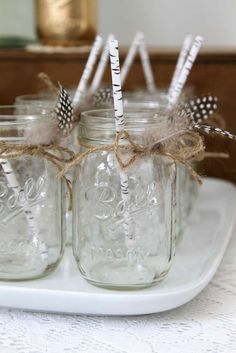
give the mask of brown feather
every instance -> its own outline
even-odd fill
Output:
[[[30,145],[47,145],[51,144],[60,143],[59,142],[61,138],[61,133],[59,128],[58,127],[58,121],[52,118],[46,121],[42,121],[35,124],[31,129],[26,131],[25,134],[26,142]]]
[[[142,144],[146,147],[150,149],[150,150],[156,147],[160,148],[160,144],[163,145],[172,141],[179,137],[184,131],[188,130],[190,122],[189,117],[182,112],[175,109],[171,112],[167,112],[165,111],[156,113],[153,118],[157,123],[157,128],[151,129],[144,132],[142,139]],[[163,124],[160,123],[162,116],[164,120]],[[166,121],[168,118],[168,124]]]

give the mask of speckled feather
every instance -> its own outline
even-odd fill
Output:
[[[93,94],[92,98],[92,102],[93,106],[98,108],[103,107],[103,108],[108,106],[111,107],[113,103],[113,94],[111,86],[106,88],[103,88],[99,89]]]
[[[73,112],[73,108],[72,101],[69,95],[65,89],[61,86],[60,87],[59,96],[57,104],[55,108],[55,113],[58,121],[58,125],[61,130],[62,130],[64,134],[68,134],[72,128],[73,124],[74,117]]]
[[[186,112],[191,114],[191,118],[195,123],[199,123],[203,121],[208,119],[211,115],[215,113],[217,109],[217,104],[218,98],[214,96],[210,95],[203,95],[205,96],[192,98],[185,102],[184,105]]]
[[[72,128],[74,118],[73,111],[72,102],[70,97],[64,88],[60,86],[58,101],[54,110],[52,113],[48,115],[47,119],[44,119],[34,124],[31,129],[26,131],[25,136],[26,140],[29,145],[47,145],[55,143],[59,143],[63,137],[67,136]]]
[[[223,137],[230,139],[236,140],[236,135],[233,134],[225,130],[218,128],[213,127],[208,125],[197,124],[193,124],[192,127],[192,129],[204,132],[205,133],[210,135],[212,134],[216,135],[220,135]]]

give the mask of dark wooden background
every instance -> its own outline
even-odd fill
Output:
[[[87,59],[87,54],[73,54],[63,53],[59,54],[31,53],[21,50],[1,50],[0,55],[0,104],[12,104],[16,95],[33,93],[44,87],[37,77],[37,74],[42,71],[46,72],[55,82],[59,81],[66,86],[75,86],[78,82]],[[224,50],[212,50],[205,52],[201,52],[192,70],[188,81],[188,85],[193,86],[197,94],[211,93],[217,95],[219,99],[219,110],[225,119],[227,124],[227,129],[236,134],[236,51]],[[213,151],[229,152],[230,158],[226,160],[220,159],[211,159],[205,160],[202,169],[203,174],[222,178],[230,180],[236,183],[236,142],[214,137],[206,139],[207,149]],[[150,56],[155,77],[157,87],[167,87],[170,82],[177,58],[177,51],[168,51],[161,49],[150,50]],[[124,88],[130,89],[144,86],[144,79],[139,58],[137,58],[131,70]],[[104,78],[104,82],[110,82],[110,70],[108,66]],[[121,61],[123,60],[125,53],[125,49],[121,54]]]

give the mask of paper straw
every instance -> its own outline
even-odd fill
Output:
[[[77,88],[73,99],[73,106],[76,108],[78,106],[85,91],[86,90],[88,81],[92,73],[93,68],[95,63],[100,49],[102,45],[102,37],[98,35],[97,35],[94,42],[91,50],[84,70]]]
[[[140,34],[141,33],[137,32],[131,44],[121,69],[121,82],[123,86],[131,66],[133,62],[139,46],[140,40]]]
[[[155,91],[155,83],[153,74],[152,70],[148,53],[143,33],[141,31],[139,34],[139,49],[142,65],[146,82],[147,88],[147,90],[151,93]]]
[[[124,122],[123,106],[121,86],[121,82],[120,67],[119,58],[118,41],[114,40],[109,43],[110,55],[111,71],[112,79],[113,95],[115,116],[115,120],[116,134],[124,130]],[[124,201],[124,224],[125,234],[129,239],[133,239],[132,224],[131,216],[127,207],[130,202],[129,183],[127,174],[123,171],[119,170],[122,200]]]
[[[185,83],[188,77],[190,71],[197,56],[203,41],[203,39],[201,36],[197,36],[194,41],[192,45],[191,49],[187,57],[183,67],[176,82],[175,86],[169,97],[168,108],[171,109],[177,102],[179,98]]]
[[[180,51],[175,69],[170,86],[169,90],[168,95],[171,95],[171,93],[175,86],[180,73],[185,61],[190,49],[193,37],[192,38],[192,34],[187,34],[189,35],[186,35],[183,42],[182,47]]]
[[[95,92],[98,88],[100,85],[108,60],[109,56],[109,42],[114,39],[114,37],[111,33],[108,37],[102,53],[101,56],[98,66],[93,79],[90,89],[91,92]]]
[[[4,174],[7,180],[8,184],[9,187],[14,190],[15,193],[20,193],[22,189],[18,181],[10,163],[10,162],[5,159],[0,159],[0,164],[4,172]],[[39,231],[35,223],[35,219],[32,211],[27,202],[23,202],[21,206],[22,206],[28,225],[30,230],[33,235],[33,242],[36,247],[38,247],[40,241],[39,238]],[[48,252],[44,243],[42,241],[41,244],[42,248],[42,252],[41,255],[45,258],[49,257],[48,256]]]

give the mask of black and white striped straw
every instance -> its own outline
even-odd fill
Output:
[[[121,82],[123,86],[124,84],[124,83],[127,77],[129,71],[134,60],[135,56],[137,53],[140,41],[140,32],[137,32],[135,35],[131,44],[128,51],[121,69]]]
[[[22,208],[28,225],[29,231],[31,238],[31,240],[35,247],[39,249],[41,257],[46,261],[47,261],[48,255],[48,251],[46,246],[42,239],[41,240],[42,235],[40,235],[40,233],[33,210],[29,203],[28,203],[26,199],[22,204]],[[23,189],[18,181],[14,171],[11,164],[7,159],[1,158],[0,159],[0,164],[4,173],[5,178],[6,178],[9,188],[12,189],[15,194],[19,194],[19,196]]]
[[[193,38],[192,34],[189,34],[185,36],[180,52],[178,58],[175,70],[173,75],[168,93],[169,97],[171,95],[174,88],[176,84],[177,80],[185,62],[187,56],[191,47],[192,40]]]
[[[83,96],[87,87],[88,81],[92,73],[93,68],[97,59],[97,57],[102,45],[102,37],[98,35],[97,35],[94,42],[87,61],[85,68],[83,72],[77,88],[73,99],[73,107],[77,108],[80,103]]]
[[[140,31],[139,38],[139,51],[144,74],[146,82],[148,92],[152,93],[156,90],[154,78],[151,65],[150,60],[147,49],[145,41],[144,34],[141,32]]]
[[[104,73],[109,57],[109,42],[114,39],[114,35],[113,34],[109,34],[106,42],[101,55],[93,80],[90,87],[90,92],[92,93],[96,91],[99,87],[101,83]]]
[[[194,62],[197,56],[203,41],[203,37],[199,36],[197,36],[194,41],[192,45],[191,49],[188,55],[180,73],[173,89],[169,97],[168,108],[170,109],[174,107],[178,101],[189,74],[192,68]]]
[[[110,53],[110,59],[112,80],[113,94],[114,107],[115,115],[115,122],[116,134],[124,130],[125,122],[123,110],[123,105],[121,84],[120,65],[119,61],[119,57],[118,40],[112,40],[109,45]],[[124,203],[124,226],[125,234],[128,239],[133,239],[134,237],[132,224],[132,220],[129,212],[130,196],[129,186],[129,182],[127,174],[123,170],[119,170],[121,193],[122,199]],[[122,142],[125,143],[125,141]]]

